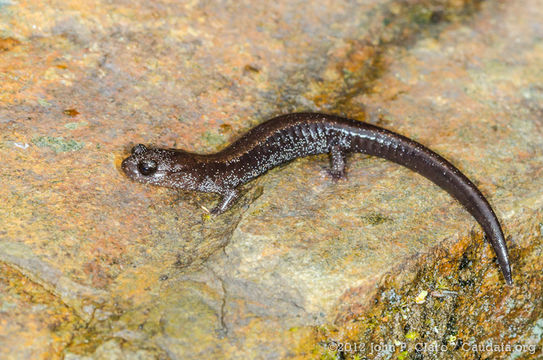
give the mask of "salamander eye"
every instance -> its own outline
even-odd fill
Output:
[[[131,153],[132,155],[136,155],[144,153],[148,149],[142,144],[138,144],[132,148]]]
[[[155,161],[151,160],[142,160],[142,161],[138,163],[138,169],[141,174],[145,176],[148,176],[154,174],[157,170],[157,164]]]

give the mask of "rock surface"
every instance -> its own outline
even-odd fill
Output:
[[[536,358],[543,355],[542,245],[543,241],[543,31],[541,2],[400,1],[261,2],[47,2],[0,1],[0,152],[2,156],[0,199],[0,345],[12,359],[63,358],[67,359],[334,358]],[[453,199],[429,181],[392,163],[356,155],[350,158],[347,181],[334,182],[324,173],[329,161],[324,155],[303,159],[272,171],[247,186],[243,198],[230,213],[210,218],[205,211],[218,199],[211,195],[183,193],[131,183],[121,173],[118,165],[133,144],[144,143],[203,152],[217,151],[252,126],[276,114],[300,110],[331,112],[373,122],[416,139],[452,161],[480,186],[494,207],[509,239],[516,286],[507,288],[479,226]],[[509,351],[486,350],[487,344],[524,345]]]

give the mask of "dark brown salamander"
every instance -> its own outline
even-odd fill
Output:
[[[332,177],[339,178],[344,175],[346,153],[361,153],[380,157],[400,164],[426,177],[445,190],[461,203],[481,225],[490,240],[507,283],[512,284],[511,272],[505,240],[497,217],[486,199],[473,183],[454,166],[439,155],[409,138],[370,124],[336,116],[314,113],[295,113],[274,118],[257,126],[228,147],[218,153],[206,155],[190,153],[182,150],[153,148],[148,148],[141,144],[134,147],[131,155],[122,162],[122,168],[128,177],[139,182],[162,186],[220,194],[223,198],[212,213],[221,213],[230,208],[239,195],[239,187],[278,165],[303,156],[326,153],[330,154]]]

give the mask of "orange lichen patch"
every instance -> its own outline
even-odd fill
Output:
[[[65,305],[56,297],[39,285],[33,282],[11,267],[0,262],[0,298],[3,309],[0,313],[0,339],[10,339],[10,341],[1,340],[3,354],[25,353],[32,359],[59,359],[63,358],[62,352],[71,340],[78,328],[83,326],[82,321]]]
[[[250,64],[246,64],[243,68],[243,70],[245,73],[250,72],[255,73],[259,73],[260,71],[260,70],[257,66]]]
[[[0,52],[5,51],[9,51],[15,47],[16,46],[21,44],[22,43],[18,40],[14,38],[10,37],[6,38],[0,38]]]
[[[353,44],[348,54],[346,54],[346,58],[341,63],[336,65],[339,71],[354,73],[358,72],[362,68],[364,68],[370,65],[374,62],[377,49],[374,45],[367,44],[361,43],[363,44]]]
[[[221,124],[220,126],[220,130],[221,134],[227,134],[231,132],[232,132],[232,126],[229,124]]]
[[[0,101],[10,103],[23,103],[40,105],[46,107],[51,105],[45,95],[47,86],[51,84],[56,84],[63,81],[69,83],[71,80],[72,75],[65,73],[67,70],[58,68],[55,63],[62,54],[61,49],[56,50],[52,50],[45,55],[41,55],[42,48],[49,48],[50,43],[50,39],[45,38],[29,44],[25,49],[24,53],[17,51],[7,52],[5,56],[9,57],[9,61],[4,61],[0,62],[0,74],[4,75],[2,78],[2,92],[0,92]]]
[[[69,109],[62,110],[65,115],[71,116],[69,117],[74,117],[80,114],[76,109],[71,108]]]

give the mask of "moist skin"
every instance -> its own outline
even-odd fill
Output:
[[[337,116],[317,113],[294,113],[277,117],[258,125],[222,151],[207,155],[191,153],[181,150],[171,149],[149,148],[141,144],[134,147],[131,155],[123,161],[122,168],[126,175],[133,180],[143,183],[187,190],[217,193],[221,195],[220,203],[210,212],[218,215],[229,209],[239,196],[239,187],[266,172],[274,167],[300,157],[326,153],[330,155],[331,166],[329,173],[334,178],[344,177],[346,155],[350,153],[362,153],[386,159],[406,167],[424,176],[445,190],[465,207],[483,228],[497,256],[498,262],[507,284],[512,285],[511,270],[507,248],[500,224],[494,212],[486,199],[474,184],[452,164],[436,153],[411,139],[374,125]]]

